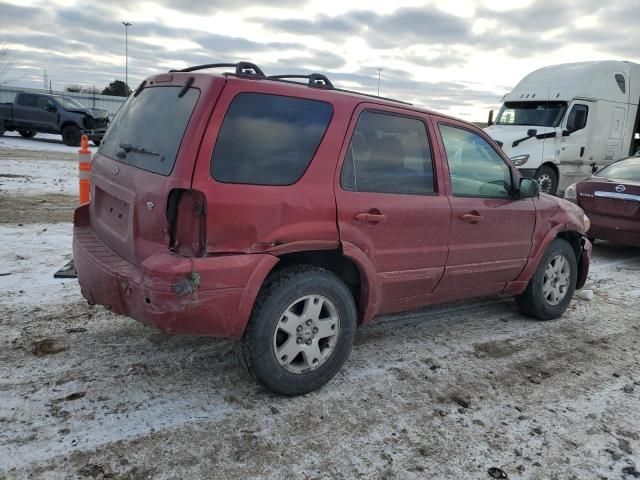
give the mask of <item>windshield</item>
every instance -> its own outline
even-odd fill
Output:
[[[76,100],[71,97],[65,96],[54,96],[54,98],[59,104],[65,108],[78,108],[82,109],[87,108],[84,106]]]
[[[505,102],[499,112],[496,120],[496,124],[503,125],[514,125],[537,126],[557,127],[561,121],[567,106],[566,102],[539,102],[527,101],[525,102]]]
[[[193,110],[199,96],[199,90],[191,87],[184,95],[179,96],[183,86],[147,87],[136,96],[131,96],[121,108],[108,129],[99,148],[99,153],[120,162],[158,174],[169,175],[172,171],[180,144]]]
[[[614,163],[604,168],[595,174],[594,176],[617,180],[640,181],[640,157],[631,157],[633,158],[624,159]]]

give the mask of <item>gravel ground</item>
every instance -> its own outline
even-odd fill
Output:
[[[56,193],[61,199],[52,205],[12,191],[0,191],[0,364],[0,478],[263,478],[322,479],[347,478],[380,479],[593,479],[640,478],[640,313],[640,250],[597,242],[588,286],[595,293],[592,301],[575,298],[564,318],[544,323],[520,317],[510,299],[501,297],[464,302],[383,318],[359,330],[351,358],[336,378],[319,391],[293,399],[276,397],[253,383],[239,367],[234,341],[167,335],[82,301],[75,281],[53,281],[49,275],[70,255],[70,213],[76,197]],[[4,173],[3,158],[22,158],[23,152],[0,150],[0,174]],[[17,221],[15,209],[37,218],[37,222]],[[35,152],[23,153],[26,169]],[[13,175],[29,174],[14,166]]]

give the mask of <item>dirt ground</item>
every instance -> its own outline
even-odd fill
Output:
[[[83,302],[74,280],[40,286],[27,275],[56,270],[42,261],[60,262],[70,254],[70,217],[75,200],[74,196],[45,194],[23,197],[0,190],[0,253],[4,262],[4,291],[0,289],[0,478],[142,478],[425,479],[640,479],[640,250],[597,242],[588,286],[595,293],[592,301],[575,298],[564,318],[544,323],[520,317],[510,298],[494,298],[463,302],[380,319],[358,332],[351,358],[333,381],[319,391],[295,399],[276,397],[252,382],[239,366],[234,341],[167,335]],[[64,242],[47,244],[47,235],[63,237]]]

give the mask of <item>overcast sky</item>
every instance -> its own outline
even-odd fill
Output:
[[[1,81],[12,85],[42,87],[44,68],[55,89],[74,83],[94,84],[101,88],[114,79],[124,79],[124,20],[133,23],[129,30],[129,85],[134,86],[149,74],[195,64],[248,60],[258,64],[268,74],[314,71],[325,73],[339,86],[376,94],[378,68],[382,68],[380,93],[470,120],[485,120],[488,110],[499,105],[501,97],[527,73],[542,66],[558,63],[604,59],[640,61],[640,10],[637,0],[384,0],[273,0],[266,2],[247,0],[188,0],[79,2],[74,0],[0,0],[0,46],[9,47],[13,68]]]

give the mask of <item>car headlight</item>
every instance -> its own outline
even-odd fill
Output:
[[[577,198],[576,185],[575,183],[571,185],[565,190],[564,197],[564,198],[568,200],[575,201]]]
[[[515,156],[510,159],[514,164],[516,166],[521,166],[525,164],[528,160],[530,156],[529,154],[525,154],[521,155]]]
[[[585,214],[583,214],[583,219],[585,231],[586,232],[590,229],[591,223],[589,217]]]

